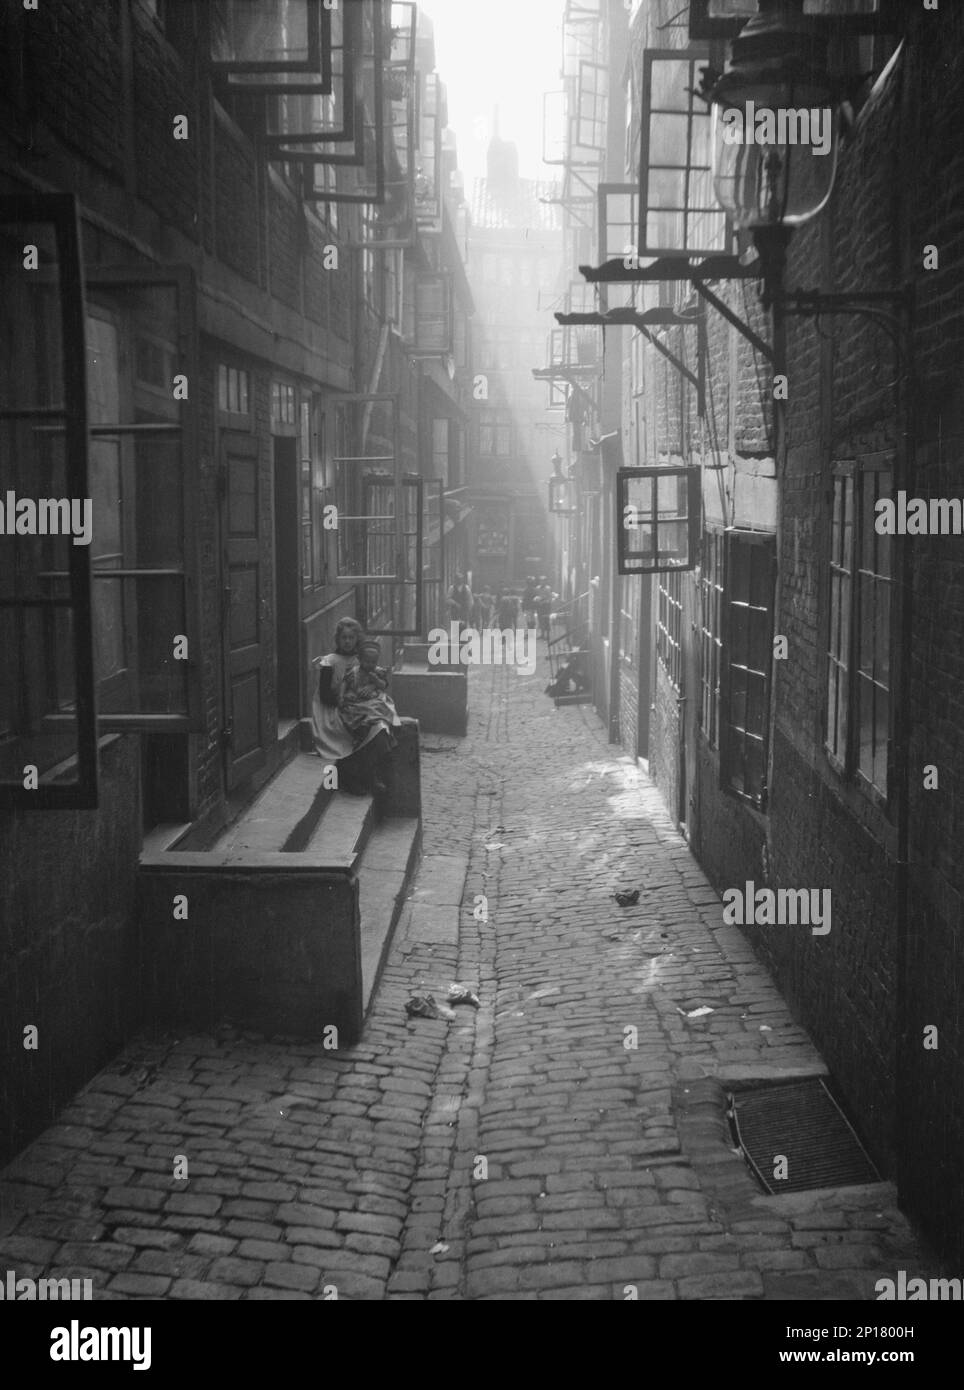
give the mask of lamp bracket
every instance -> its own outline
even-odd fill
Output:
[[[747,324],[742,320],[738,314],[712,291],[706,285],[698,276],[692,276],[692,283],[698,293],[741,333],[754,349],[772,363],[775,359],[772,347]]]
[[[661,355],[673,365],[675,369],[700,392],[701,386],[699,378],[668,348],[660,341],[652,330],[655,321],[647,320],[646,315],[628,308],[617,308],[604,313],[555,313],[555,319],[562,325],[586,325],[606,327],[630,327],[640,332]],[[686,319],[676,315],[667,318],[663,326],[698,326],[699,322],[697,318]]]
[[[913,301],[914,289],[912,282],[899,289],[834,293],[799,289],[776,296],[773,307],[782,314],[818,319],[826,314],[851,314],[860,316],[874,323],[884,331],[890,339],[902,363],[906,363],[908,352],[908,342],[905,330]]]

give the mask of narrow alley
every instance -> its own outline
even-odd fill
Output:
[[[721,905],[643,771],[606,738],[591,706],[557,709],[543,693],[546,672],[540,649],[539,672],[529,679],[506,666],[471,671],[469,737],[422,736],[423,856],[359,1045],[343,1052],[224,1029],[215,1036],[169,1036],[130,1044],[2,1174],[0,1260],[25,1277],[92,1278],[94,1299],[611,1299],[873,1300],[876,1280],[937,1272],[884,1183],[778,1196],[764,1195],[735,1149],[725,1118],[726,1084],[819,1074],[823,1063],[736,927],[723,926]],[[477,990],[481,1007],[459,1005],[454,1021],[406,1016],[405,1003],[415,993],[443,999],[454,980]],[[611,894],[636,887],[639,903],[619,907]],[[186,1180],[170,1177],[179,1155],[188,1164]]]

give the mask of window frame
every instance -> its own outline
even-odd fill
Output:
[[[697,563],[702,505],[701,470],[698,466],[676,466],[663,465],[656,467],[625,467],[617,470],[614,494],[616,505],[615,522],[617,542],[617,574],[622,575],[643,575],[694,570]],[[643,514],[651,518],[642,525],[650,526],[653,532],[652,563],[644,565],[642,552],[632,552],[627,544],[628,534],[640,528],[627,526],[624,519],[626,506],[632,505],[629,496],[629,483],[644,479],[650,481],[651,512]],[[687,562],[683,564],[659,564],[659,529],[661,525],[677,525],[682,522],[687,523]],[[686,515],[660,516],[658,480],[665,477],[674,478],[685,484],[686,502]]]
[[[656,632],[656,658],[678,696],[682,689],[683,602],[682,587],[679,577],[681,570],[661,572],[657,585],[655,622]],[[675,583],[671,582],[674,574],[678,577]]]
[[[708,529],[703,532],[702,557],[698,582],[700,661],[699,669],[700,695],[698,725],[709,747],[718,751],[720,736],[720,703],[722,672],[722,630],[724,591],[724,558],[725,554],[724,531]]]
[[[63,379],[63,405],[59,407],[24,407],[19,401],[12,412],[0,411],[2,418],[32,417],[64,420],[64,477],[69,497],[89,497],[88,404],[86,373],[86,298],[79,207],[73,194],[27,194],[0,198],[0,227],[51,224],[56,244]],[[27,606],[45,608],[66,607],[72,613],[74,722],[76,729],[75,750],[66,761],[76,764],[77,774],[75,782],[42,781],[31,791],[21,781],[0,782],[0,808],[24,807],[41,810],[96,809],[99,803],[98,769],[98,727],[94,652],[90,546],[72,544],[69,548],[68,597],[32,600],[0,599],[0,605],[15,611]],[[57,772],[57,762],[43,772]]]
[[[831,477],[826,612],[823,627],[824,679],[821,716],[821,739],[824,756],[836,776],[886,813],[891,804],[894,786],[894,669],[898,587],[894,564],[896,553],[892,537],[886,538],[890,549],[889,575],[867,568],[864,545],[869,523],[876,551],[878,539],[873,528],[873,516],[866,516],[865,478],[886,477],[892,490],[894,477],[894,458],[888,453],[835,462]],[[886,609],[886,629],[888,684],[880,687],[885,691],[888,705],[885,751],[885,785],[883,789],[860,765],[862,716],[866,677],[861,665],[866,584],[868,580],[875,591],[880,584],[890,589]],[[838,484],[843,484],[844,498],[849,485],[851,504],[850,572],[840,568],[834,554],[835,509]],[[844,725],[843,737],[830,745],[830,681],[833,666],[844,675],[845,691],[840,697],[840,673],[836,689],[836,710]],[[844,622],[843,608],[835,622],[835,573],[847,575],[845,664],[835,656]],[[877,488],[878,496],[886,495],[885,489]],[[871,677],[871,683],[876,690],[878,683]]]
[[[722,601],[722,635],[720,696],[718,726],[719,784],[723,792],[762,812],[767,810],[769,787],[769,762],[772,737],[773,647],[776,589],[776,535],[772,532],[727,528],[724,532],[724,583]],[[733,598],[734,548],[739,545],[768,551],[767,604],[768,621],[762,670],[750,667],[749,634],[746,663],[737,663],[732,660],[733,638],[732,610],[738,603],[750,610],[759,607],[748,600],[745,604]],[[733,721],[733,669],[741,669],[748,675],[760,676],[763,680],[761,745],[762,775],[760,795],[751,794],[733,784],[733,733],[739,727],[745,739],[750,732],[745,725],[736,726]],[[752,556],[748,556],[747,574],[751,572]],[[752,577],[750,595],[752,599]]]
[[[273,60],[217,59],[212,54],[215,24],[214,0],[210,0],[211,8],[204,6],[204,39],[202,50],[206,69],[233,93],[250,96],[292,95],[302,93],[329,95],[332,89],[332,12],[322,0],[301,0],[305,4],[307,55],[302,59]],[[271,81],[271,76],[285,78],[293,74],[305,74],[307,80],[294,83]],[[265,77],[263,82],[234,81],[237,77],[259,76]]]
[[[730,238],[728,224],[712,190],[710,116],[696,92],[699,80],[699,67],[709,61],[709,48],[705,45],[693,45],[684,49],[644,49],[640,101],[640,148],[639,152],[637,253],[645,258],[678,256],[684,259],[726,253]],[[684,111],[668,108],[653,108],[653,68],[659,62],[689,62],[689,85],[682,90],[689,97],[685,113],[687,121],[686,157],[683,165],[658,164],[655,169],[682,172],[684,180],[682,206],[661,208],[650,203],[651,179],[654,169],[650,161],[652,138],[652,119],[654,114],[683,115]],[[682,245],[669,246],[650,242],[648,232],[650,212],[677,212],[683,219]],[[688,245],[690,224],[708,215],[717,216],[722,230],[718,245]],[[707,164],[694,165],[694,121],[698,119],[707,121],[706,140]],[[697,209],[691,207],[691,188],[696,170],[705,175],[709,202]]]
[[[172,289],[177,297],[175,315],[177,323],[176,366],[188,381],[188,398],[178,401],[178,425],[150,428],[178,434],[180,442],[180,470],[183,532],[181,539],[181,568],[170,571],[170,577],[181,577],[182,608],[190,656],[185,664],[185,710],[184,714],[112,713],[97,716],[100,732],[193,732],[203,727],[199,671],[200,627],[197,611],[198,574],[197,541],[199,527],[197,491],[189,461],[198,458],[198,420],[197,403],[200,382],[198,361],[197,296],[194,272],[190,266],[175,265],[158,268],[137,266],[93,267],[85,274],[85,285],[93,291],[117,293],[125,289]],[[132,434],[137,427],[117,422],[119,435]],[[148,565],[147,572],[161,573]]]

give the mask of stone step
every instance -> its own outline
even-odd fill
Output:
[[[384,820],[373,829],[365,845],[358,868],[362,986],[362,1009],[367,1014],[404,900],[418,861],[420,849],[420,826],[417,819]]]
[[[363,850],[375,823],[374,799],[370,796],[353,796],[339,791],[329,801],[307,844],[307,851],[316,861],[334,863],[353,862]]]
[[[210,847],[214,852],[243,851],[262,852],[281,851],[301,823],[307,818],[321,815],[330,797],[322,788],[323,764],[319,757],[300,751],[267,785],[236,821],[222,833]]]

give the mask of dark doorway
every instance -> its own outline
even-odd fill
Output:
[[[298,466],[297,440],[292,437],[276,437],[273,442],[274,529],[278,720],[295,720],[301,716],[301,686],[300,601],[301,595]]]

